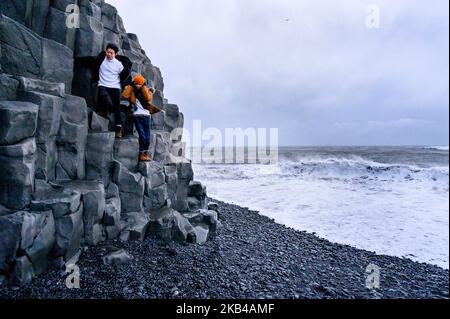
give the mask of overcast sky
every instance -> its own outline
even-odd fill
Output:
[[[328,0],[106,0],[118,8],[128,32],[136,33],[153,64],[161,68],[165,82],[165,95],[171,102],[179,105],[186,118],[185,127],[190,130],[194,120],[202,120],[202,127],[233,128],[279,128],[280,145],[448,145],[449,125],[449,2],[445,0]],[[366,20],[369,14],[366,9],[371,2],[380,8],[380,28],[366,28]]]

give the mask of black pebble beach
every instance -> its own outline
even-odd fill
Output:
[[[0,289],[0,298],[91,299],[109,299],[113,298],[128,299],[192,299],[203,298],[282,299],[337,298],[341,299],[428,298],[449,298],[449,271],[436,266],[414,262],[407,259],[380,255],[348,246],[332,243],[308,233],[297,231],[279,224],[268,218],[246,208],[217,201],[219,205],[219,214],[222,226],[217,237],[202,245],[169,243],[151,237],[142,242],[116,240],[92,247],[83,252],[78,263],[80,270],[80,289],[68,289],[65,284],[67,274],[60,269],[52,268],[34,280],[32,284],[19,289],[5,288]],[[112,246],[125,249],[133,258],[131,262],[118,266],[105,266],[101,258],[112,250]],[[366,287],[366,269],[369,264],[380,266],[380,288],[371,290]]]

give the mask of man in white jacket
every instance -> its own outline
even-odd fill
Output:
[[[118,48],[114,45],[107,44],[106,55],[100,67],[99,71],[98,94],[98,104],[102,106],[101,109],[111,110],[114,114],[116,123],[116,137],[121,138],[123,133],[121,116],[120,111],[120,106],[121,84],[120,75],[124,69],[123,64],[115,58],[118,52]]]
[[[89,65],[93,67],[93,73],[92,82],[98,82],[97,108],[97,112],[107,118],[107,112],[113,112],[116,124],[116,137],[121,138],[123,134],[122,124],[123,124],[120,108],[121,92],[124,87],[131,82],[131,71],[132,63],[128,57],[118,55],[119,49],[115,44],[111,43],[107,45],[106,50],[102,52],[96,57],[85,57],[77,58],[78,62]]]

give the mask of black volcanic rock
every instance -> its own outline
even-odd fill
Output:
[[[0,215],[2,219],[2,234],[10,236],[12,240],[0,240],[0,282],[12,284],[27,284],[46,269],[49,263],[61,266],[77,259],[81,248],[96,245],[107,239],[143,240],[150,234],[169,240],[195,240],[205,237],[205,230],[193,227],[184,216],[188,211],[187,196],[188,186],[193,177],[191,162],[181,157],[180,134],[172,141],[171,128],[183,128],[183,116],[178,107],[164,99],[164,84],[160,70],[152,64],[139,43],[137,35],[126,32],[122,19],[115,8],[101,0],[77,0],[79,16],[70,0],[39,1],[35,0],[5,0],[0,3],[0,159],[3,165],[0,174]],[[122,49],[120,53],[129,57],[133,63],[132,71],[142,73],[157,90],[155,102],[163,111],[155,117],[154,125],[160,130],[153,130],[150,150],[154,163],[138,164],[139,145],[127,105],[123,105],[121,112],[126,120],[126,138],[116,141],[114,132],[108,131],[115,126],[115,122],[96,113],[96,85],[92,83],[92,70],[81,62],[78,57],[95,56],[103,50],[108,42],[115,43]],[[23,229],[34,229],[34,244],[25,248],[16,245],[17,241],[30,239],[15,236],[21,218],[39,221],[39,226]],[[182,214],[174,210],[181,207]]]
[[[34,279],[33,284],[19,290],[7,289],[0,290],[0,298],[20,299],[25,298],[68,298],[72,299],[107,298],[134,299],[161,298],[176,299],[180,298],[193,299],[203,298],[220,299],[264,299],[268,298],[297,299],[301,298],[316,299],[368,299],[395,298],[448,299],[449,272],[439,267],[390,256],[380,256],[370,252],[339,244],[335,244],[305,232],[296,231],[276,223],[254,211],[217,201],[223,227],[219,236],[201,245],[186,245],[182,243],[170,242],[150,237],[141,242],[131,242],[112,241],[87,249],[81,256],[78,264],[81,271],[80,284],[82,289],[67,289],[57,269],[53,269]],[[132,257],[132,261],[122,265],[105,266],[101,260],[111,252],[110,245],[115,247],[113,251],[122,250]],[[368,289],[366,285],[366,267],[372,263],[381,267],[381,280],[379,289]]]
[[[0,145],[11,145],[20,142],[20,141],[34,136],[36,132],[38,113],[38,106],[35,104],[24,102],[0,101]]]

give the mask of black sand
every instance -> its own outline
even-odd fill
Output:
[[[436,266],[414,262],[410,260],[376,254],[344,245],[336,244],[307,233],[294,230],[278,224],[254,211],[219,201],[222,226],[219,236],[203,245],[186,245],[174,243],[169,244],[153,238],[147,238],[143,243],[114,241],[90,248],[83,253],[78,264],[81,272],[80,289],[68,289],[65,285],[66,273],[53,267],[44,274],[35,279],[32,285],[18,289],[0,289],[0,298],[127,298],[251,298],[408,298],[449,298],[449,271]],[[112,246],[124,249],[135,258],[126,265],[112,267],[103,265],[101,258]],[[380,267],[380,288],[373,290],[366,288],[366,268],[370,263]]]

